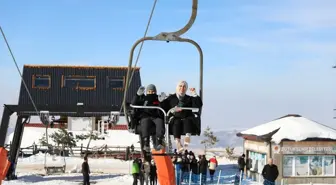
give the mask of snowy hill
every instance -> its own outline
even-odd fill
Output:
[[[236,147],[243,146],[243,139],[236,136],[237,133],[241,131],[242,130],[229,130],[215,131],[214,129],[214,134],[219,140],[219,141],[215,147],[217,148],[220,147],[228,147],[228,146],[232,147]],[[189,146],[192,148],[204,148],[202,147],[204,146],[199,143],[205,138],[202,135],[198,137],[192,137],[192,144]]]

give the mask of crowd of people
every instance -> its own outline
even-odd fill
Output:
[[[178,154],[176,149],[175,151],[175,155],[171,157],[175,168],[177,178],[176,179],[178,185],[182,182],[187,182],[190,180],[193,182],[197,182],[201,181],[203,185],[206,181],[209,172],[211,182],[213,181],[215,172],[218,164],[216,157],[214,157],[209,160],[206,159],[205,155],[200,155],[196,158],[195,154],[191,151],[185,151],[184,154]],[[147,164],[149,163],[140,159],[135,159],[133,162],[132,169],[133,181],[133,185],[138,185],[138,182],[140,182],[140,185],[146,184],[155,185],[157,184],[157,179],[156,166],[153,160],[152,160],[150,165]],[[191,174],[191,179],[189,178]]]
[[[191,151],[185,151],[184,154],[179,154],[175,149],[172,159],[175,168],[177,185],[181,184],[181,182],[189,182],[190,179],[193,183],[197,182],[201,182],[201,184],[205,184],[209,172],[210,182],[213,182],[215,173],[218,166],[218,162],[215,156],[207,160],[205,155],[198,155],[196,159],[195,154]],[[138,158],[133,161],[132,167],[133,185],[138,185],[139,181],[141,185],[157,185],[157,168],[153,159],[149,162]],[[268,164],[265,165],[261,173],[263,177],[264,181],[264,185],[275,185],[275,181],[279,174],[278,168],[273,162],[273,158],[268,158]],[[82,165],[83,181],[83,185],[90,185],[90,176],[89,178],[90,171],[88,163],[88,159],[85,155],[84,160]],[[244,154],[238,158],[238,167],[240,172],[243,177],[244,175],[244,170],[248,171],[251,167]]]
[[[138,185],[138,182],[140,182],[140,185],[144,185],[144,184],[148,185],[148,184],[152,185],[156,185],[157,183],[157,175],[156,166],[154,161],[153,159],[150,163],[147,161],[138,158],[133,161],[132,167],[133,185]]]
[[[177,155],[172,157],[172,160],[174,164],[177,176],[177,184],[179,184],[179,182],[189,182],[189,180],[193,182],[197,182],[201,181],[202,184],[206,184],[205,183],[209,173],[210,177],[210,181],[214,181],[214,174],[218,166],[218,162],[215,156],[213,157],[209,160],[207,160],[205,155],[198,155],[196,159],[195,154],[191,151],[186,150],[184,154],[182,155]],[[177,154],[177,151],[174,152]],[[190,179],[190,175],[191,175],[191,179]]]

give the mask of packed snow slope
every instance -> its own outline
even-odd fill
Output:
[[[44,168],[43,170],[44,162],[44,154],[39,154],[26,158],[19,158],[17,168],[18,180],[9,181],[5,181],[3,185],[20,185],[35,184],[40,185],[44,184],[51,185],[70,184],[70,185],[74,184],[78,185],[82,181],[81,168],[81,163],[84,161],[80,158],[72,157],[68,157],[64,158],[66,162],[67,169],[65,174],[57,175],[44,176]],[[131,169],[131,161],[122,161],[114,159],[105,159],[101,158],[99,159],[89,158],[89,162],[91,173],[91,184],[104,185],[110,184],[117,185],[127,185],[132,184],[132,176],[130,175]],[[219,166],[225,166],[229,167],[236,164],[236,160],[229,160],[225,158],[218,158]],[[53,161],[56,166],[57,160],[61,166],[63,163],[63,159],[59,157]],[[52,156],[47,156],[47,161],[52,161]],[[255,184],[247,181],[241,184]]]
[[[37,185],[78,185],[82,183],[82,175],[80,172],[81,163],[83,162],[82,159],[74,157],[70,158],[69,157],[65,158],[67,165],[67,169],[65,174],[44,176],[43,164],[44,162],[44,154],[38,154],[27,158],[19,158],[17,170],[18,178],[17,180],[8,181],[4,181],[2,185],[28,185],[32,184]],[[132,184],[133,179],[130,173],[131,161],[123,161],[112,159],[95,159],[89,158],[89,163],[91,171],[90,178],[91,184],[102,185],[128,185]],[[218,158],[219,166],[231,166],[236,164],[236,161],[232,161],[225,158]],[[245,180],[240,184],[245,185],[257,185],[258,183]],[[52,156],[47,156],[48,161],[52,160]],[[234,184],[232,183],[220,183],[223,184]]]

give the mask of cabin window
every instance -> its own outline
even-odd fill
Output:
[[[256,173],[261,174],[263,168],[266,163],[266,154],[262,153],[255,152],[253,151],[248,151],[248,155],[249,161],[248,163],[250,168],[249,170]]]
[[[51,79],[49,75],[33,75],[32,78],[32,87],[34,88],[45,89],[49,89],[51,85]]]
[[[284,155],[283,158],[283,176],[286,177],[304,177],[311,176],[309,177],[324,176],[335,176],[335,156],[333,155]]]
[[[107,77],[107,86],[108,88],[119,89],[123,89],[124,87],[124,77]]]
[[[63,76],[63,87],[70,88],[85,90],[91,90],[96,88],[96,77],[94,76]]]

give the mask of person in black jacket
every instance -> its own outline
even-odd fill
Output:
[[[271,157],[268,161],[268,164],[265,165],[262,171],[262,175],[264,179],[264,185],[275,185],[275,181],[277,178],[279,174],[277,166],[274,163],[273,165],[273,160]]]
[[[194,183],[198,180],[196,180],[197,178],[198,173],[199,175],[199,165],[197,160],[194,154],[194,153],[191,152],[189,153],[190,157],[190,169],[192,173],[192,182]]]
[[[154,160],[151,161],[150,176],[150,185],[157,185],[157,170]]]
[[[84,157],[84,162],[82,163],[82,167],[83,181],[83,185],[90,185],[90,178],[89,173],[90,175],[90,170],[89,168],[87,156]]]
[[[208,169],[208,162],[205,155],[202,155],[199,162],[199,171],[201,175],[201,185],[205,184],[206,182],[207,175]]]
[[[188,159],[186,154],[185,154],[183,155],[182,156],[182,165],[181,169],[182,175],[182,181],[187,183],[189,180],[190,164],[190,163],[189,159]]]
[[[163,140],[165,132],[165,127],[163,119],[163,112],[157,109],[139,109],[140,113],[140,117],[141,133],[144,143],[143,150],[147,152],[150,152],[150,144],[149,146],[150,138],[150,132],[149,132],[153,126],[156,128],[156,140],[153,141],[155,149],[159,150],[164,147],[163,146]],[[144,92],[145,94],[145,89],[144,87],[140,87],[137,92],[132,101],[133,106],[134,105],[149,106],[160,106],[160,103],[158,99],[158,95],[156,93],[156,89],[155,85],[151,84],[147,86],[146,91],[147,91],[145,96]]]
[[[201,98],[197,94],[195,88],[190,88],[192,96],[187,95],[186,92],[188,88],[188,85],[186,81],[182,81],[177,84],[176,93],[171,95],[162,101],[161,104],[162,108],[167,112],[172,108],[176,107],[175,111],[173,112],[173,116],[172,120],[173,124],[172,128],[173,134],[175,139],[178,152],[181,153],[190,143],[190,138],[191,134],[195,129],[193,125],[193,120],[195,119],[194,115],[191,110],[182,110],[177,107],[186,107],[201,108],[203,105]],[[181,140],[181,135],[185,132],[184,145],[182,147]]]
[[[245,158],[245,154],[241,154],[243,155],[239,157],[238,160],[238,164],[239,172],[243,174],[241,175],[245,175],[242,173],[244,173],[244,169],[246,165]]]

